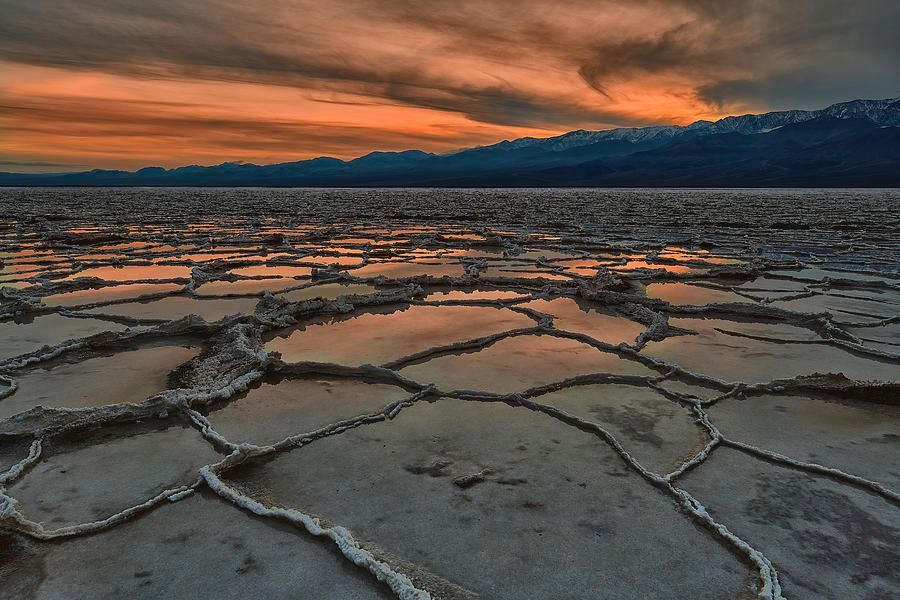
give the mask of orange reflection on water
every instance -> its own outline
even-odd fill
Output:
[[[216,260],[227,260],[247,258],[246,254],[240,254],[216,252],[206,253],[199,252],[195,253],[189,253],[174,255],[158,258],[156,262],[177,260],[178,261],[184,261],[189,260],[195,262],[206,262]]]
[[[328,284],[321,284],[282,293],[279,297],[290,302],[298,302],[315,298],[321,298],[329,300],[333,300],[341,296],[352,295],[366,295],[374,293],[378,291],[375,287],[364,284],[339,284],[332,283]]]
[[[571,260],[561,261],[556,264],[565,268],[566,272],[589,277],[596,275],[597,271],[604,266],[594,259],[577,259],[575,260]]]
[[[65,232],[75,234],[83,234],[96,233],[105,231],[105,229],[101,227],[96,226],[94,227],[78,227],[66,229]]]
[[[738,259],[716,256],[706,249],[690,250],[682,247],[672,246],[659,253],[659,257],[681,261],[701,261],[712,264],[736,264],[744,262]]]
[[[561,281],[571,281],[570,277],[556,273],[520,270],[513,270],[507,268],[503,269],[495,267],[491,267],[480,272],[480,276],[486,278],[502,278],[525,279],[541,279]]]
[[[475,258],[473,259],[488,258],[499,258],[501,255],[501,249],[494,250],[489,248],[481,249],[451,249],[431,251],[419,250],[409,252],[409,254],[419,253],[424,254],[427,252],[432,252],[436,255],[444,257]]]
[[[356,237],[354,238],[339,238],[334,240],[335,242],[344,244],[359,245],[386,246],[401,244],[407,241],[403,239],[394,239],[378,240],[371,238]]]
[[[231,269],[232,274],[251,277],[257,276],[276,277],[301,277],[311,275],[312,269],[309,267],[304,267],[277,265],[270,266],[264,265],[253,266]]]
[[[485,240],[484,236],[479,234],[463,233],[445,233],[440,236],[448,240],[480,241],[484,241]]]
[[[265,291],[274,293],[285,289],[302,285],[303,282],[292,278],[275,278],[271,279],[228,281],[214,281],[201,285],[197,290],[197,294],[203,296],[231,295],[244,294],[259,294]]]
[[[527,335],[504,339],[480,351],[440,357],[424,363],[412,365],[401,370],[402,375],[421,381],[434,382],[441,390],[466,389],[475,389],[499,393],[510,393],[524,390],[534,386],[547,384],[581,374],[604,372],[641,375],[656,374],[636,361],[627,360],[576,341],[543,335]]]
[[[520,297],[526,294],[508,290],[450,290],[446,291],[436,291],[429,294],[425,299],[433,301],[456,300],[508,299]]]
[[[633,343],[636,337],[642,333],[645,328],[642,324],[620,316],[607,314],[590,305],[580,305],[575,300],[568,298],[559,298],[552,300],[536,300],[523,305],[540,312],[553,315],[555,328],[568,331],[585,333],[599,340],[616,345],[623,342],[628,343]]]
[[[72,253],[70,255],[73,260],[84,261],[96,261],[109,262],[115,260],[126,260],[130,257],[124,254],[104,253],[94,253],[88,254]]]
[[[342,265],[340,266],[357,265],[362,264],[362,258],[358,256],[334,256],[314,254],[297,259],[304,262],[308,262],[323,265]]]
[[[750,302],[752,301],[732,292],[707,288],[678,282],[658,283],[649,284],[646,288],[646,295],[651,298],[661,299],[674,305],[702,305],[711,303],[730,302]]]
[[[52,263],[66,262],[69,260],[64,258],[47,261],[37,256],[31,251],[5,252],[0,251],[0,276],[5,276],[28,277],[36,275],[43,271],[52,270],[58,266],[47,264],[39,264],[35,262],[24,262],[29,259]]]
[[[128,265],[121,267],[106,266],[87,269],[69,276],[67,280],[84,277],[95,277],[110,281],[121,281],[182,278],[191,278],[191,268],[184,266],[156,265]]]
[[[665,270],[670,273],[678,273],[701,272],[703,271],[684,265],[660,264],[648,262],[643,260],[629,260],[623,265],[609,266],[610,269],[618,271],[627,271],[644,268],[649,269]]]
[[[133,284],[81,290],[51,295],[43,298],[44,303],[49,306],[73,306],[106,301],[140,297],[145,295],[180,291],[184,286],[177,284]]]
[[[529,317],[508,310],[485,307],[431,306],[412,306],[392,312],[387,308],[377,312],[367,312],[354,317],[344,317],[331,321],[316,320],[302,329],[286,330],[266,344],[266,350],[280,352],[286,362],[305,361],[332,362],[353,365],[368,363],[379,364],[436,346],[454,343],[512,329],[532,327],[535,323]]]
[[[155,245],[149,242],[139,241],[132,241],[100,246],[99,249],[108,250],[133,249],[143,249]]]
[[[362,249],[343,246],[333,246],[329,245],[316,248],[322,251],[328,251],[357,256],[361,256],[365,253]]]
[[[383,229],[381,230],[377,230],[385,233],[389,233],[394,236],[409,235],[413,235],[437,231],[437,228],[429,226],[421,226],[417,227],[410,227],[388,230]]]
[[[352,275],[365,278],[371,278],[379,276],[384,276],[390,278],[407,278],[421,276],[441,277],[448,276],[454,277],[464,275],[464,268],[459,263],[437,264],[432,264],[397,262],[388,262],[386,263],[371,263],[360,268],[349,271]]]

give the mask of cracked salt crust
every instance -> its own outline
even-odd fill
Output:
[[[90,597],[122,584],[132,598],[194,589],[293,591],[310,596],[429,598],[597,596],[644,597],[847,597],[860,590],[888,596],[900,589],[895,570],[879,568],[897,544],[896,400],[898,396],[897,277],[875,270],[897,256],[887,224],[873,224],[864,242],[835,250],[826,229],[732,239],[710,232],[723,251],[665,242],[642,220],[631,223],[628,238],[600,232],[587,218],[561,229],[430,227],[291,226],[274,218],[251,224],[236,218],[131,228],[75,197],[85,227],[58,228],[54,221],[21,221],[0,232],[0,257],[26,256],[35,266],[0,292],[0,329],[8,330],[0,365],[0,439],[0,525],[11,552],[0,578],[20,597],[75,589]],[[198,580],[181,581],[157,533],[162,526],[185,537],[178,554],[207,564]],[[233,294],[252,296],[228,301],[240,314],[151,312],[155,306],[198,306],[197,296]],[[254,554],[203,552],[224,520],[240,523],[235,539]],[[303,264],[305,258],[321,263],[298,279],[234,279],[233,271],[294,273],[295,266],[260,266],[266,260]],[[116,356],[146,384],[122,390],[99,384],[117,369]],[[148,558],[139,565],[101,554],[126,540]],[[161,349],[186,338],[199,347],[178,357]],[[65,388],[81,377],[91,397],[80,403]],[[278,358],[272,340],[304,340]],[[161,360],[127,362],[152,350]],[[45,407],[29,409],[38,387]],[[168,263],[190,258],[194,270]],[[760,253],[761,241],[782,250]],[[256,569],[276,569],[260,579]]]

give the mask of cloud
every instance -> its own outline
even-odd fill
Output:
[[[900,84],[900,42],[895,32],[896,23],[900,22],[900,3],[864,1],[852,4],[829,0],[801,0],[788,3],[742,1],[736,2],[683,2],[696,11],[695,19],[672,26],[655,37],[626,40],[617,44],[599,44],[590,60],[581,65],[579,72],[593,88],[604,92],[608,81],[616,82],[649,74],[663,74],[691,82],[698,98],[716,107],[751,106],[763,109],[792,108],[818,108],[839,101],[861,97],[880,98],[896,95]]]
[[[84,165],[68,163],[60,163],[36,161],[0,161],[0,167],[9,168],[28,168],[33,167],[62,168],[83,167]]]
[[[463,114],[479,122],[519,126],[556,126],[638,122],[616,111],[609,111],[566,90],[576,78],[552,88],[561,79],[541,69],[564,70],[566,65],[549,65],[539,60],[529,61],[527,67],[501,66],[497,61],[511,61],[523,51],[546,53],[547,40],[527,38],[535,24],[526,22],[526,31],[502,34],[504,24],[496,18],[494,35],[482,27],[463,28],[463,23],[482,20],[485,11],[472,4],[468,12],[426,16],[420,9],[413,12],[407,3],[357,3],[340,12],[317,3],[294,2],[291,10],[260,11],[238,3],[209,1],[139,2],[130,0],[59,2],[50,0],[11,0],[18,5],[0,25],[0,59],[40,66],[90,70],[144,78],[181,78],[285,86],[309,90],[348,92],[381,100]],[[532,80],[523,86],[525,76]]]
[[[368,109],[375,106],[395,111],[378,115],[387,122],[427,122],[421,111],[433,113],[434,128],[419,135],[429,149],[444,148],[453,140],[460,145],[489,133],[508,138],[525,129],[550,131],[691,121],[741,111],[820,106],[854,97],[890,97],[900,90],[900,42],[894,28],[900,17],[900,3],[862,0],[851,5],[835,0],[768,1],[764,0],[579,0],[558,5],[536,0],[458,0],[454,2],[416,2],[412,0],[349,0],[340,4],[301,0],[262,3],[225,0],[2,0],[4,17],[0,22],[0,61],[16,69],[27,68],[54,76],[27,89],[16,78],[0,76],[0,94],[19,97],[17,118],[34,121],[15,132],[26,137],[54,118],[59,106],[47,106],[48,97],[108,100],[82,116],[94,132],[105,110],[128,138],[128,111],[135,111],[136,88],[152,101],[163,102],[173,82],[215,84],[215,93],[181,102],[177,117],[193,123],[187,130],[222,141],[206,105],[220,104],[221,89],[256,86],[255,97],[297,95],[296,113],[272,115],[264,101],[228,104],[236,112],[224,118],[221,132],[258,128],[250,149],[267,142],[273,151],[294,136],[295,149],[327,142],[329,127],[340,150],[365,152],[380,128]],[[100,74],[133,91],[114,97],[80,89],[80,74]],[[393,125],[382,128],[384,143],[415,143],[416,134]],[[171,124],[156,124],[155,134],[141,110],[134,115],[143,136],[162,135]],[[326,119],[309,115],[312,101],[333,106]]]

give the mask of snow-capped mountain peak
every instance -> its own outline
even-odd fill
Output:
[[[474,150],[493,149],[510,150],[531,147],[536,147],[555,152],[604,141],[623,141],[635,143],[666,141],[684,133],[699,135],[710,135],[722,133],[738,133],[747,135],[772,131],[786,125],[801,123],[825,116],[841,119],[865,119],[881,126],[900,126],[900,97],[880,100],[862,99],[839,103],[820,110],[793,110],[725,117],[717,121],[700,120],[685,126],[676,125],[622,128],[593,131],[582,129],[547,138],[526,137],[478,148]]]

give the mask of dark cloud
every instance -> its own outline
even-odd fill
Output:
[[[621,44],[598,47],[594,59],[581,66],[580,73],[596,89],[602,90],[604,79],[633,75],[637,72],[672,72],[695,78],[700,97],[717,106],[741,103],[774,109],[823,107],[831,103],[858,98],[884,98],[900,94],[900,36],[896,33],[900,18],[900,3],[878,0],[863,0],[852,3],[834,0],[797,0],[790,2],[737,1],[725,2],[684,0],[684,4],[698,11],[697,19],[669,29],[653,39],[629,40]],[[712,80],[702,84],[704,77]]]
[[[506,125],[558,125],[633,119],[602,109],[602,101],[590,108],[559,98],[549,107],[545,97],[532,97],[514,81],[501,85],[461,85],[430,69],[428,52],[418,57],[416,36],[409,37],[407,55],[388,60],[366,60],[351,48],[341,47],[355,35],[395,35],[407,25],[438,33],[449,52],[473,52],[495,60],[512,61],[536,52],[555,55],[602,95],[609,96],[607,81],[620,81],[639,73],[696,76],[700,95],[714,103],[802,98],[820,103],[855,95],[849,87],[877,95],[890,95],[898,85],[898,43],[895,28],[900,19],[900,3],[868,1],[849,4],[829,0],[713,2],[709,1],[643,2],[649,11],[678,5],[688,12],[684,21],[658,31],[590,31],[590,15],[619,9],[625,2],[575,3],[555,10],[571,14],[571,21],[549,19],[545,2],[492,2],[428,3],[403,1],[350,2],[343,12],[353,21],[339,21],[340,12],[307,2],[254,4],[211,0],[140,1],[136,0],[4,0],[0,30],[0,56],[2,60],[75,69],[89,69],[147,77],[182,77],[346,90],[392,101],[462,113],[480,121]],[[793,93],[789,84],[795,78],[804,83],[802,93]],[[829,66],[836,64],[840,70],[836,77]],[[385,23],[398,27],[382,33]]]
[[[549,106],[510,85],[473,86],[449,80],[413,54],[398,61],[364,60],[351,48],[342,47],[342,41],[325,39],[319,24],[329,18],[313,5],[296,7],[301,19],[290,27],[264,11],[248,9],[239,4],[209,0],[162,2],[128,0],[60,2],[53,0],[7,0],[9,18],[0,21],[0,59],[42,66],[92,70],[148,78],[194,78],[206,80],[292,86],[304,89],[345,91],[410,105],[462,113],[477,121],[507,125],[563,126],[572,123],[602,123],[617,115],[599,109],[590,111],[563,100]],[[356,18],[379,11],[379,6],[360,3],[364,9]],[[306,30],[302,14],[311,20]],[[332,24],[341,35],[341,23]]]
[[[730,76],[724,63],[716,80],[699,88],[703,97],[718,105],[725,105],[738,100],[775,109],[822,107],[831,103],[858,98],[884,98],[900,95],[900,35],[896,34],[900,20],[900,2],[856,2],[852,4],[824,1],[794,5],[794,14],[773,18],[774,26],[740,45],[733,53],[736,62],[744,68],[746,75]]]

